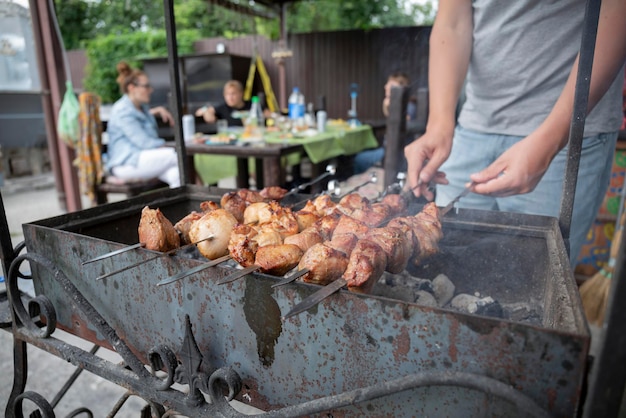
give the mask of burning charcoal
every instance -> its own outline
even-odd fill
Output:
[[[432,292],[437,300],[438,306],[442,307],[446,305],[453,298],[455,290],[455,286],[449,279],[446,275],[440,274],[432,280]]]
[[[430,293],[422,290],[418,290],[420,291],[415,292],[415,298],[414,302],[420,305],[434,307],[438,306],[435,297]]]

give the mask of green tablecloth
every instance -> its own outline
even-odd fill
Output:
[[[285,138],[277,134],[268,134],[263,137],[266,143],[279,143],[302,144],[308,158],[315,164],[343,155],[353,155],[366,149],[378,147],[378,143],[370,126],[365,125],[354,128],[346,128],[330,127],[326,132],[308,137],[302,138]],[[236,157],[220,155],[196,154],[194,158],[195,169],[204,184],[215,184],[221,179],[236,176],[237,172]],[[283,165],[294,165],[299,163],[302,156],[298,153],[283,157]],[[250,169],[254,172],[254,163],[252,159]]]

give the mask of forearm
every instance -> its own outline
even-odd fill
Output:
[[[472,48],[472,9],[470,1],[460,1],[442,0],[439,4],[439,10],[432,31],[430,39],[429,68],[429,117],[426,130],[432,130],[451,135],[455,125],[455,113],[459,95],[466,75]]]

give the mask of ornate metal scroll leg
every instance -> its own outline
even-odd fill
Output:
[[[13,339],[13,355],[14,365],[13,369],[14,376],[13,381],[13,385],[6,407],[5,416],[9,418],[19,417],[22,414],[16,415],[13,407],[17,402],[18,397],[23,394],[26,384],[28,371],[27,364],[27,346],[24,341],[14,336]]]

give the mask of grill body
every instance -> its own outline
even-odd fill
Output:
[[[166,256],[97,282],[95,277],[153,256],[153,252],[141,249],[82,266],[82,261],[137,242],[137,227],[143,206],[157,207],[173,222],[199,207],[201,200],[218,200],[226,190],[185,186],[23,225],[27,251],[46,258],[69,279],[75,289],[61,283],[51,270],[32,265],[36,294],[46,296],[54,306],[59,327],[86,340],[115,349],[94,323],[94,318],[72,303],[78,293],[107,323],[143,363],[149,364],[150,354],[163,345],[178,353],[184,352],[191,332],[202,363],[197,367],[207,374],[229,366],[241,376],[242,386],[237,399],[268,412],[363,388],[382,388],[390,382],[407,377],[433,374],[450,376],[449,382],[396,391],[390,396],[376,397],[329,411],[335,416],[407,417],[412,416],[525,416],[520,406],[494,395],[488,384],[481,390],[454,378],[460,374],[497,380],[527,397],[553,416],[573,416],[578,406],[590,338],[556,218],[478,211],[463,211],[446,215],[441,253],[415,271],[424,277],[445,273],[455,284],[458,292],[487,294],[507,306],[521,306],[532,315],[492,318],[414,304],[375,295],[358,295],[342,290],[308,311],[282,322],[281,315],[320,287],[299,282],[272,289],[278,278],[256,273],[222,286],[216,283],[234,268],[226,263],[210,268],[168,286],[155,286],[158,281],[204,262],[184,256]],[[295,202],[307,196],[291,196]]]

